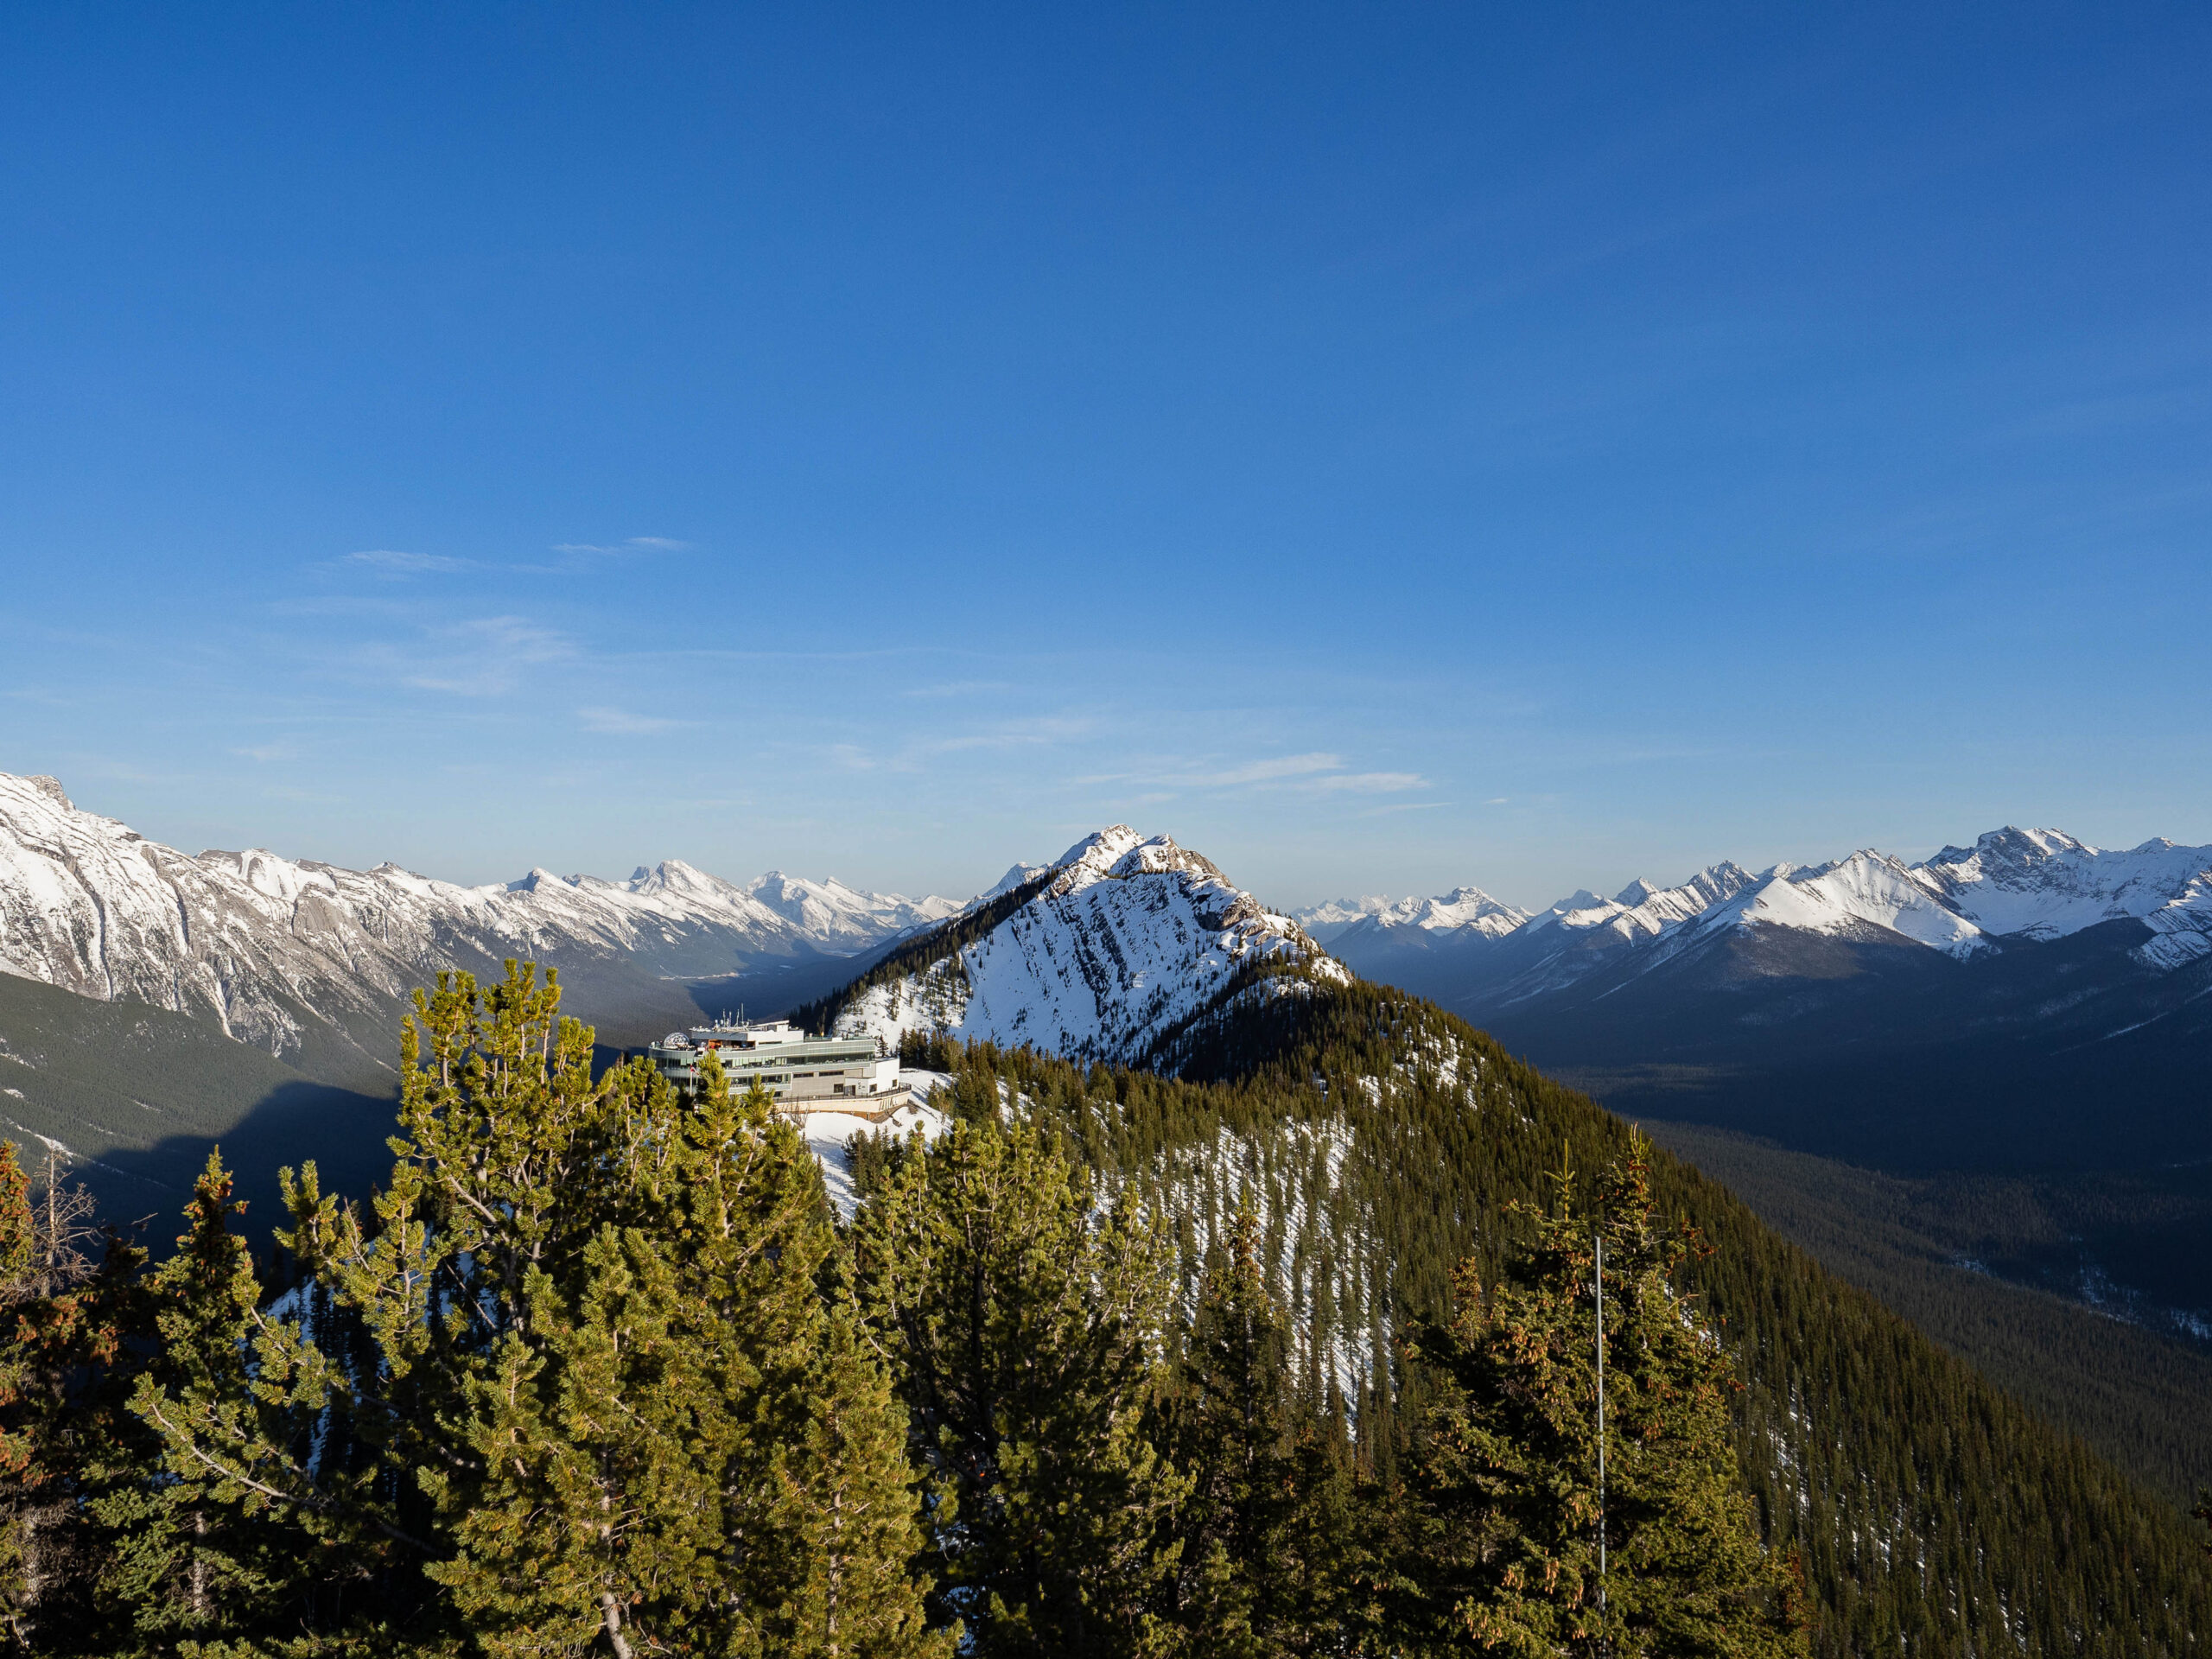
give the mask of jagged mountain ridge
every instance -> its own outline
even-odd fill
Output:
[[[2164,973],[2212,955],[2212,847],[2184,847],[2160,839],[2126,851],[2100,849],[2057,830],[2005,828],[1915,865],[1871,849],[1815,867],[1779,864],[1756,874],[1725,861],[1666,889],[1640,879],[1608,900],[1582,891],[1539,913],[1517,912],[1465,887],[1435,899],[1338,900],[1296,915],[1360,972],[1387,978],[1422,957],[1451,957],[1483,973],[1485,1006],[1500,1008],[1561,990],[1592,975],[1650,972],[1737,931],[1771,928],[1848,943],[1923,946],[1961,960],[2019,941],[2052,941],[2115,919],[2138,922],[2145,932],[2132,947],[2137,963]],[[1494,907],[1459,920],[1469,893]]]
[[[514,883],[470,887],[421,876],[389,863],[363,873],[257,849],[188,855],[143,837],[118,821],[77,809],[56,779],[0,774],[0,969],[99,1001],[134,1001],[214,1020],[226,1034],[279,1057],[295,1056],[325,1035],[370,1029],[386,1047],[397,1001],[447,966],[480,969],[516,955],[613,984],[724,976],[766,958],[852,956],[957,912],[952,900],[871,893],[773,872],[740,886],[670,859],[619,882],[534,869]]]
[[[1378,896],[1333,900],[1298,913],[1297,918],[1318,943],[1325,944],[1369,918],[1387,926],[1414,926],[1433,933],[1471,927],[1484,937],[1503,937],[1532,920],[1531,913],[1507,906],[1477,887],[1465,886],[1443,895],[1395,900]]]
[[[1722,863],[1671,889],[1637,882],[1610,900],[1579,893],[1501,938],[1390,925],[1372,913],[1332,940],[1332,952],[1361,976],[1432,998],[1626,1116],[1726,1126],[1798,1150],[1903,1173],[1968,1170],[2058,1178],[2193,1166],[2212,1155],[2212,1122],[2202,1109],[2205,1055],[2212,1052],[2212,849],[2156,840],[2126,850],[2104,850],[2056,830],[2006,828],[1914,864],[1871,849],[1825,864],[1749,872]],[[2162,1294],[2175,1306],[2212,1310],[2211,1281]],[[2145,1242],[2128,1274],[2147,1285],[2160,1249]]]
[[[1291,966],[1344,983],[1351,978],[1294,920],[1268,910],[1207,859],[1164,836],[1146,838],[1127,825],[1115,825],[1084,838],[1047,866],[1017,865],[988,899],[1034,893],[984,932],[918,967],[834,1000],[823,1010],[841,1034],[868,1034],[894,1044],[911,1033],[1030,1046],[1080,1061],[1135,1063],[1230,996],[1275,994],[1268,986],[1247,984],[1252,969]]]

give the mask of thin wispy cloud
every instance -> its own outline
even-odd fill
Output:
[[[429,554],[396,549],[372,549],[349,553],[320,565],[323,569],[367,575],[378,581],[397,582],[425,576],[472,573],[492,575],[577,575],[608,561],[691,550],[695,543],[671,537],[641,535],[610,543],[564,543],[553,545],[549,551],[560,556],[557,562],[505,562]]]
[[[1427,787],[1427,779],[1420,773],[1396,772],[1373,772],[1356,773],[1338,773],[1302,780],[1300,787],[1316,792],[1390,793]]]
[[[672,719],[638,715],[615,707],[601,706],[579,709],[577,715],[583,731],[597,734],[623,735],[644,735],[668,731],[683,723]]]
[[[232,753],[243,758],[264,763],[284,760],[296,758],[298,752],[293,746],[281,741],[262,745],[238,747],[232,749]]]
[[[903,697],[919,699],[953,698],[1002,692],[1012,689],[1008,683],[1001,681],[960,681],[925,686],[912,686],[901,689],[900,694]]]
[[[1262,758],[1226,766],[1189,764],[1098,774],[1074,779],[1078,785],[1131,784],[1153,790],[1243,791],[1287,790],[1303,793],[1389,793],[1429,787],[1427,779],[1415,772],[1348,771],[1342,757],[1332,752],[1311,752],[1294,755]]]
[[[517,689],[533,668],[575,661],[581,653],[568,635],[518,615],[495,615],[423,630],[420,643],[409,647],[379,640],[360,646],[352,655],[355,666],[412,689],[475,697],[499,696]]]
[[[474,568],[474,562],[449,556],[381,548],[350,553],[334,562],[340,567],[368,572],[381,580],[396,581],[420,575],[460,572]]]
[[[1418,802],[1395,803],[1368,809],[1356,815],[1358,818],[1372,818],[1403,813],[1439,810],[1454,806],[1457,803],[1446,801],[1424,801]]]
[[[578,576],[601,570],[612,563],[692,550],[696,544],[680,539],[653,536],[639,536],[609,543],[566,543],[553,544],[548,550],[557,557],[552,562],[519,563],[505,568],[517,575]]]
[[[1044,716],[1005,723],[984,730],[912,742],[905,747],[897,764],[903,768],[913,769],[930,758],[978,751],[999,751],[1051,745],[1088,735],[1095,729],[1096,722],[1088,717]]]
[[[617,556],[648,552],[690,550],[695,543],[674,538],[650,536],[632,537],[615,543],[560,543],[552,545],[550,550],[560,554]]]
[[[1344,763],[1335,753],[1314,753],[1255,760],[1221,772],[1193,779],[1194,784],[1216,787],[1230,787],[1275,781],[1339,771]]]

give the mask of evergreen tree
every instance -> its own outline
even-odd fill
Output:
[[[794,1460],[814,1471],[811,1480],[791,1485],[790,1518],[797,1529],[804,1571],[795,1577],[786,1615],[796,1638],[790,1651],[833,1659],[847,1655],[950,1654],[963,1633],[957,1628],[931,1633],[926,1627],[922,1600],[930,1581],[910,1570],[922,1543],[906,1443],[906,1417],[854,1306],[837,1307],[821,1341],[815,1345],[804,1389],[805,1417],[791,1449]]]
[[[1177,1619],[1195,1654],[1253,1656],[1339,1650],[1347,1636],[1359,1551],[1351,1479],[1341,1446],[1332,1446],[1293,1382],[1290,1329],[1268,1288],[1261,1262],[1260,1224],[1248,1200],[1236,1212],[1227,1255],[1206,1276],[1184,1356],[1164,1440],[1192,1486],[1178,1521],[1181,1548],[1174,1586]]]
[[[34,1510],[41,1482],[36,1469],[37,1450],[24,1408],[29,1383],[30,1357],[21,1339],[0,1340],[0,1504],[4,1504],[5,1526],[0,1532],[0,1610],[5,1610],[11,1646],[27,1647],[36,1583]],[[11,1308],[28,1291],[36,1264],[36,1246],[27,1181],[12,1142],[0,1141],[0,1304]],[[12,1313],[0,1312],[0,1318],[13,1321]]]
[[[232,1224],[243,1211],[218,1151],[212,1151],[187,1211],[188,1230],[149,1281],[159,1353],[137,1379],[130,1408],[158,1434],[163,1456],[153,1477],[118,1484],[89,1505],[115,1542],[99,1582],[104,1601],[129,1610],[136,1650],[170,1652],[180,1640],[204,1643],[315,1627],[315,1603],[352,1574],[314,1509],[272,1498],[257,1475],[267,1448],[308,1432],[285,1387],[255,1376],[253,1345],[262,1296],[246,1242]]]
[[[897,1452],[904,1425],[875,1363],[825,1306],[818,1282],[833,1243],[816,1164],[760,1084],[735,1098],[710,1057],[695,1110],[681,1110],[661,1078],[634,1068],[621,1137],[631,1146],[632,1188],[583,1246],[573,1291],[534,1262],[524,1269],[518,1318],[469,1382],[460,1433],[479,1478],[433,1479],[459,1549],[432,1570],[490,1652],[585,1652],[602,1636],[613,1651],[899,1656],[948,1650],[949,1637],[929,1636],[906,1563],[918,1548],[914,1498]]]
[[[101,1262],[87,1280],[73,1267],[58,1273],[11,1147],[0,1142],[0,1269],[8,1274],[0,1325],[0,1601],[9,1642],[17,1650],[61,1653],[124,1652],[135,1640],[133,1611],[105,1590],[102,1579],[126,1541],[98,1514],[100,1499],[143,1486],[157,1474],[157,1447],[126,1404],[152,1342],[152,1300],[142,1277],[146,1252],[109,1233]]]
[[[1644,1143],[1637,1138],[1603,1184],[1596,1217],[1573,1213],[1570,1173],[1562,1170],[1553,1209],[1531,1214],[1535,1242],[1488,1294],[1468,1271],[1451,1321],[1421,1325],[1408,1354],[1441,1385],[1425,1421],[1413,1480],[1413,1554],[1406,1574],[1411,1624],[1435,1653],[1759,1656],[1800,1651],[1794,1575],[1762,1548],[1738,1470],[1728,1404],[1738,1385],[1719,1341],[1672,1282],[1677,1266],[1698,1246],[1695,1236],[1653,1224]],[[1594,1237],[1605,1239],[1604,1488],[1599,1489]]]
[[[195,1315],[163,1325],[175,1386],[142,1385],[140,1404],[164,1437],[180,1514],[205,1497],[248,1519],[273,1515],[320,1542],[346,1541],[370,1564],[384,1598],[360,1618],[326,1606],[306,1625],[318,1641],[433,1652],[459,1642],[490,1654],[766,1654],[892,1659],[947,1650],[923,1625],[922,1591],[905,1570],[919,1541],[906,1471],[882,1454],[904,1432],[877,1363],[841,1334],[822,1285],[835,1242],[817,1166],[761,1089],[734,1098],[711,1062],[698,1101],[684,1102],[642,1061],[591,1077],[589,1032],[557,1016],[557,987],[511,964],[506,981],[482,994],[465,976],[446,976],[406,1029],[397,1161],[373,1219],[321,1194],[312,1170],[284,1179],[295,1224],[282,1240],[353,1332],[343,1363],[299,1320],[266,1319],[205,1224],[173,1268]],[[249,1370],[240,1309],[254,1326]]]
[[[911,1142],[864,1197],[852,1233],[858,1294],[911,1413],[913,1453],[932,1479],[930,1563],[942,1586],[932,1601],[938,1624],[965,1619],[976,1652],[989,1656],[1135,1655],[1164,1649],[1173,1633],[1153,1610],[1177,1556],[1168,1523],[1185,1487],[1147,1436],[1147,1413],[1160,1383],[1160,1343],[1172,1290],[1166,1240],[1143,1221],[1131,1191],[1101,1209],[1092,1181],[1033,1129],[974,1114],[925,1147]]]

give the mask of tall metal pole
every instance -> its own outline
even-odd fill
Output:
[[[1596,1235],[1596,1278],[1598,1481],[1599,1603],[1602,1627],[1606,1613],[1606,1540],[1605,1511],[1606,1497],[1605,1361],[1603,1288],[1603,1235],[1601,1230]]]

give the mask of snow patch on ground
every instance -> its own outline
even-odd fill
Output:
[[[918,1130],[927,1141],[934,1141],[950,1125],[950,1116],[928,1103],[928,1096],[948,1080],[943,1074],[910,1070],[903,1076],[916,1092],[916,1103],[902,1108],[880,1122],[855,1116],[838,1113],[809,1113],[799,1123],[805,1142],[820,1164],[829,1197],[842,1220],[850,1221],[857,1208],[858,1197],[853,1185],[849,1144],[857,1134],[887,1134],[902,1141]]]
[[[1351,1192],[1346,1173],[1356,1144],[1351,1124],[1332,1118],[1319,1123],[1287,1123],[1266,1144],[1247,1140],[1224,1126],[1210,1142],[1163,1152],[1147,1173],[1153,1209],[1163,1225],[1185,1241],[1184,1313],[1193,1314],[1202,1287],[1198,1268],[1216,1245],[1226,1249],[1239,1202],[1250,1202],[1258,1225],[1271,1294],[1293,1325],[1299,1369],[1336,1389],[1354,1407],[1387,1357],[1392,1338],[1388,1263],[1371,1259],[1365,1249],[1367,1216]]]

